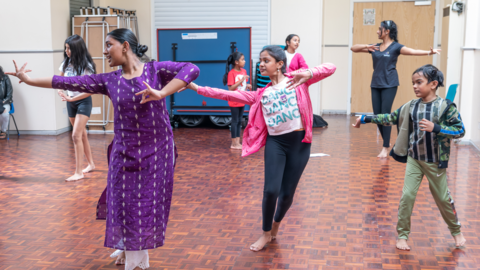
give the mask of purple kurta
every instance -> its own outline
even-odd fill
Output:
[[[110,73],[72,77],[54,76],[52,82],[53,88],[89,93],[102,94],[109,96],[112,101],[114,110],[114,137],[112,150],[110,158],[107,185],[107,212],[105,242],[106,247],[125,250],[135,250],[152,249],[162,246],[164,242],[171,201],[174,175],[175,149],[173,136],[165,100],[154,101],[144,104],[140,104],[141,96],[133,95],[147,87],[141,82],[146,81],[153,89],[161,89],[174,78],[182,80],[188,84],[197,78],[199,74],[198,67],[190,63],[158,62],[151,62],[145,64],[141,77],[137,77],[130,80],[123,78],[120,70]]]

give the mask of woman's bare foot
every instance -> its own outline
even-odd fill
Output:
[[[381,152],[380,153],[377,157],[380,158],[386,158],[388,157],[389,149],[390,148],[384,147],[383,147]]]
[[[396,244],[396,248],[402,250],[410,250],[410,248],[407,243],[407,240],[405,239],[398,239]]]
[[[93,164],[89,164],[83,171],[83,173],[88,173],[94,170],[95,169],[95,165]]]
[[[458,235],[453,236],[455,240],[455,242],[456,248],[460,248],[464,246],[466,242],[466,239],[464,237],[462,233],[461,233]]]
[[[74,181],[79,180],[84,178],[83,172],[82,174],[79,174],[75,173],[74,175],[66,179],[66,181]]]
[[[242,149],[242,145],[240,143],[240,138],[238,137],[236,138],[232,138],[231,150],[232,149],[240,150]]]
[[[231,149],[242,150],[242,145],[231,145]]]
[[[264,232],[262,236],[256,242],[250,246],[250,250],[257,252],[258,251],[262,250],[265,246],[268,243],[272,241],[271,231],[269,232]]]
[[[281,223],[280,222],[276,222],[274,221],[272,225],[271,236],[272,236],[272,240],[275,240],[278,233],[279,228]]]

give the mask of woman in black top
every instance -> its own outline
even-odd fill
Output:
[[[423,55],[440,54],[440,49],[437,50],[432,48],[429,51],[412,49],[398,43],[397,34],[398,33],[396,24],[392,20],[382,21],[376,35],[384,42],[375,44],[358,44],[351,47],[352,52],[357,52],[372,53],[374,71],[371,84],[373,110],[374,114],[380,114],[391,113],[391,109],[399,84],[398,74],[396,69],[396,65],[399,55]],[[383,138],[383,148],[378,157],[381,158],[387,158],[390,145],[391,126],[377,126]]]
[[[0,107],[0,139],[5,139],[7,135],[6,133],[8,125],[9,119],[9,113],[11,108],[10,105],[13,101],[12,96],[13,98],[13,90],[11,82],[8,76],[4,74],[2,67],[0,65],[0,102],[1,100]]]

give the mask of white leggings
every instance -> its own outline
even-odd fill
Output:
[[[3,113],[1,114],[0,115],[0,131],[5,133],[6,132],[8,127],[9,117],[10,106],[8,103],[7,105],[0,105],[1,106],[3,106],[5,109]]]
[[[132,270],[136,268],[136,267],[140,267],[141,269],[145,269],[149,268],[149,261],[148,250],[143,250],[139,251],[126,251],[125,270]]]
[[[148,250],[142,250],[140,251],[125,251],[125,270],[133,270],[137,267],[142,268],[140,269],[145,269],[149,268],[149,261]],[[110,256],[112,257],[116,257],[121,254],[124,250],[117,250]]]

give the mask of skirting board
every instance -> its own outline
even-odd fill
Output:
[[[345,110],[322,110],[322,115],[325,114],[340,115],[346,115],[347,113],[347,111]]]
[[[58,130],[44,130],[46,131],[38,130],[19,130],[20,136],[25,135],[59,135],[72,130],[72,127],[68,127]],[[86,132],[89,134],[112,134],[115,132],[112,130],[103,131],[101,130],[91,130]],[[16,135],[18,131],[10,129],[10,134],[12,135]]]
[[[372,112],[354,112],[356,113],[351,113],[352,116],[368,115],[374,115],[374,113]]]
[[[59,135],[69,131],[72,130],[72,127],[65,127],[65,128],[57,130],[19,130],[20,136],[23,135]],[[12,135],[16,135],[17,133],[17,131],[11,127],[10,128],[10,134]]]
[[[473,146],[480,154],[480,146],[477,145],[470,140],[464,140],[460,139],[460,141],[456,142],[456,144],[461,145],[469,145]]]
[[[107,131],[99,130],[90,130],[86,133],[91,134],[114,134],[114,131],[112,130],[105,130]]]

